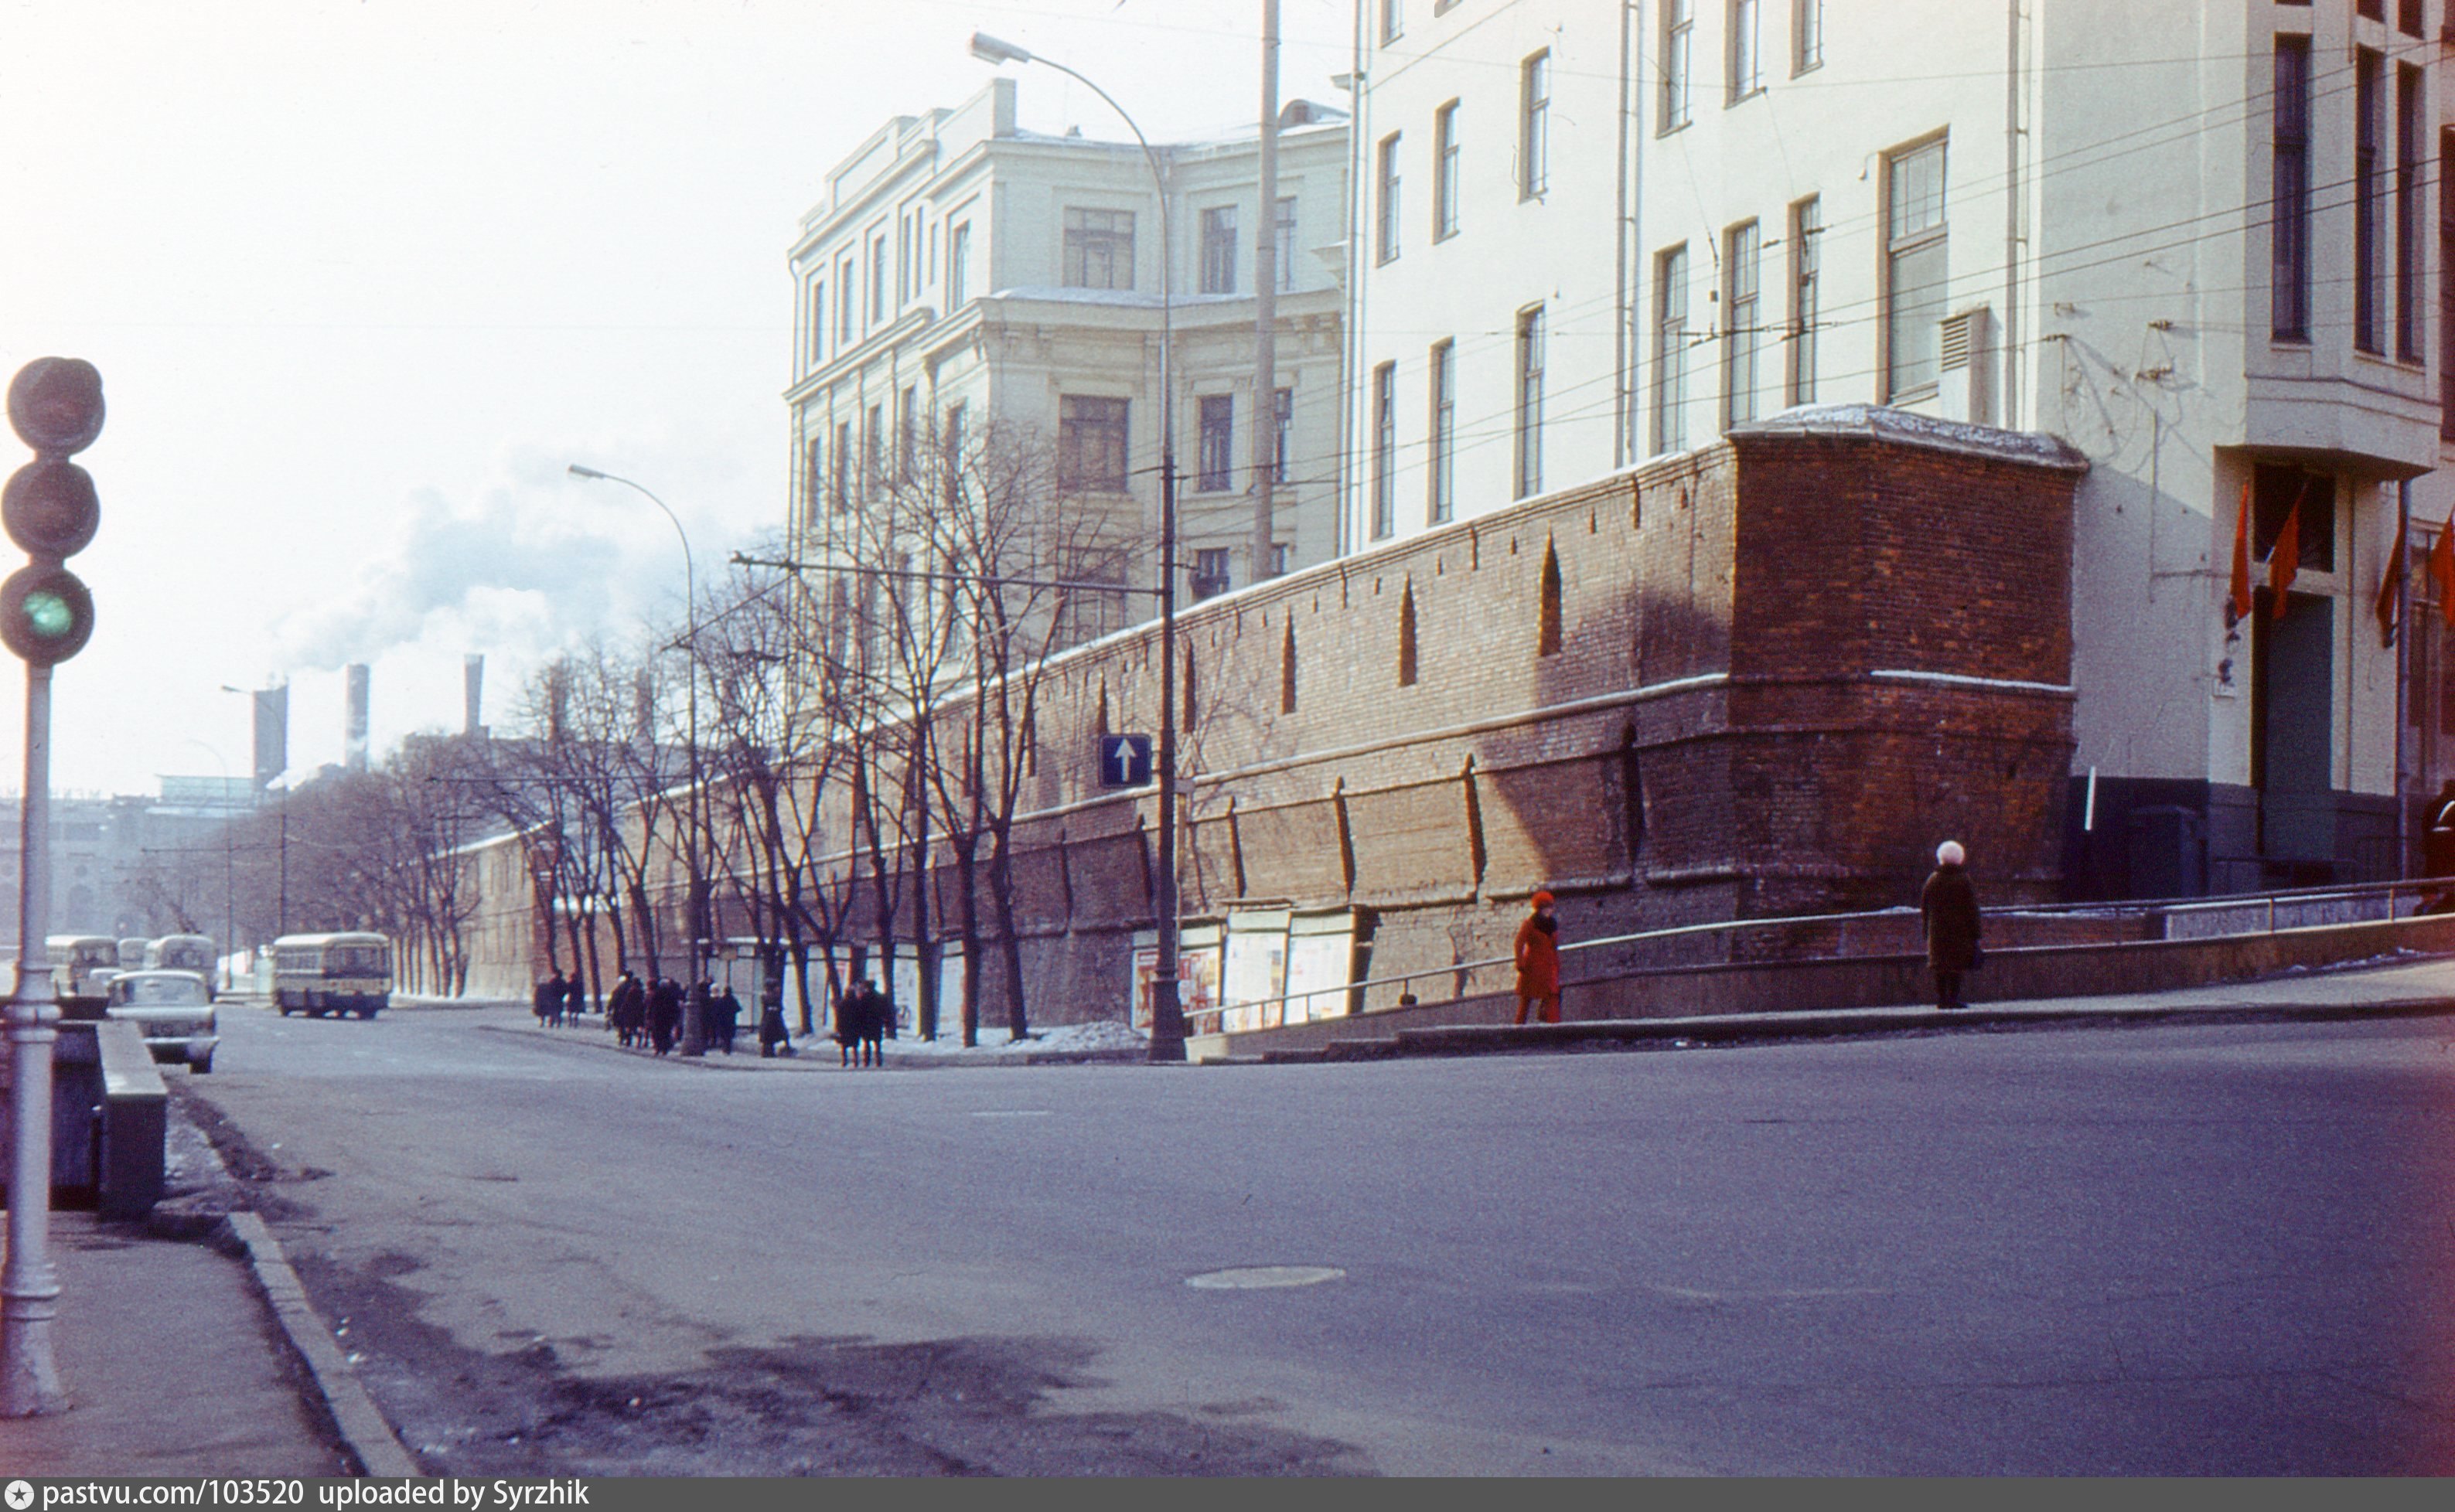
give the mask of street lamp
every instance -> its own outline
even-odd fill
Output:
[[[1182,1062],[1186,1058],[1186,1029],[1179,995],[1178,884],[1176,863],[1176,811],[1175,583],[1177,537],[1172,377],[1172,259],[1167,179],[1154,151],[1129,113],[1097,83],[1071,68],[978,30],[969,42],[972,55],[992,65],[1038,63],[1070,76],[1091,90],[1122,118],[1140,145],[1158,194],[1161,236],[1161,559],[1159,580],[1161,621],[1161,724],[1155,756],[1160,817],[1157,952],[1153,988],[1153,1024],[1148,1058],[1151,1062]]]
[[[703,877],[704,802],[700,775],[697,690],[699,648],[695,560],[686,533],[678,516],[658,495],[634,480],[575,463],[567,468],[572,476],[619,483],[641,494],[659,509],[674,526],[683,551],[686,574],[686,615],[689,675],[686,695],[690,808],[686,822],[691,837],[684,850],[690,895],[690,980],[686,988],[680,1054],[687,1057],[703,1056],[706,1045],[702,1002],[696,989],[703,974],[708,888]]]

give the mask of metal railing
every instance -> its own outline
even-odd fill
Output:
[[[1434,1001],[1453,1002],[1508,990],[1513,981],[1514,957],[1492,956],[1234,1003],[1225,1003],[1187,1014],[1196,1033],[1247,1032],[1224,1030],[1226,1016],[1258,1010],[1262,1028],[1284,1026],[1288,1005],[1303,1003],[1308,1011],[1298,1023],[1359,1017],[1422,1005],[1412,990],[1416,984],[1449,978],[1454,983],[1449,996]],[[2262,927],[2229,934],[2275,934],[2280,904],[2292,916],[2314,903],[2381,897],[2386,920],[2417,914],[2441,897],[2455,898],[2455,879],[2438,878],[2344,884],[2210,897],[2026,904],[1980,910],[1987,918],[2102,917],[2116,918],[2257,910],[2263,914]],[[1899,922],[1919,917],[1918,908],[1900,905],[1880,910],[1714,921],[1634,932],[1560,944],[1560,956],[1713,936],[1739,936],[1780,929],[1836,928],[1861,922]],[[1469,980],[1476,972],[1510,973],[1498,981],[1470,993]],[[1878,953],[1838,950],[1818,959],[1871,958]],[[1336,1011],[1315,1015],[1310,1009],[1324,999],[1335,999]],[[1396,998],[1368,1007],[1368,998],[1393,992]],[[1610,977],[1589,977],[1584,981],[1608,980]]]

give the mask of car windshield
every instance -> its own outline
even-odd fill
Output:
[[[113,997],[124,1004],[141,1006],[202,1005],[208,1001],[203,983],[182,978],[136,978],[117,979],[112,985]]]

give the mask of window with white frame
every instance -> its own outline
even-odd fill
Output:
[[[858,308],[857,285],[855,279],[857,264],[853,255],[848,252],[839,260],[837,284],[838,293],[838,344],[839,350],[854,341]]]
[[[1516,379],[1514,446],[1515,497],[1528,497],[1542,491],[1542,441],[1546,334],[1544,307],[1539,304],[1521,309],[1516,318]]]
[[[1455,235],[1458,224],[1458,144],[1456,134],[1459,101],[1451,100],[1437,110],[1434,124],[1434,171],[1432,239],[1436,241]]]
[[[1941,138],[1890,154],[1886,161],[1884,288],[1885,402],[1920,396],[1935,390],[1940,378],[1940,323],[1947,312],[1946,143]]]
[[[1275,390],[1273,406],[1274,431],[1272,471],[1270,481],[1275,485],[1288,484],[1290,454],[1293,413],[1292,389],[1281,387]]]
[[[869,290],[870,296],[869,318],[872,324],[883,324],[887,316],[888,280],[888,238],[882,229],[872,239],[870,251]]]
[[[1234,463],[1233,445],[1233,396],[1226,394],[1202,395],[1197,403],[1199,431],[1197,489],[1207,492],[1220,492],[1233,489]]]
[[[1132,212],[1076,208],[1068,208],[1064,212],[1062,277],[1065,287],[1129,291],[1135,287],[1134,263],[1135,218]]]
[[[1276,289],[1283,293],[1294,288],[1294,262],[1296,250],[1297,200],[1295,196],[1283,196],[1277,200],[1273,224]]]
[[[1755,419],[1760,351],[1760,232],[1758,222],[1749,220],[1726,232],[1724,264],[1723,419],[1725,429]]]
[[[1403,0],[1378,0],[1380,20],[1380,40],[1384,46],[1396,42],[1403,34]]]
[[[852,485],[852,471],[854,463],[854,430],[852,422],[848,419],[837,423],[835,428],[831,485],[832,505],[836,511],[842,512],[849,507]]]
[[[1661,0],[1662,36],[1660,54],[1660,99],[1656,131],[1666,132],[1685,127],[1690,121],[1690,91],[1694,24],[1694,0]]]
[[[1060,485],[1070,489],[1124,493],[1128,482],[1129,404],[1125,398],[1061,394],[1058,458]]]
[[[1455,360],[1453,340],[1444,340],[1430,349],[1430,433],[1428,454],[1428,522],[1438,525],[1452,519],[1454,509],[1455,417]]]
[[[1376,261],[1385,264],[1398,257],[1400,242],[1400,178],[1398,161],[1400,133],[1392,133],[1380,141],[1377,151],[1377,190],[1379,210],[1376,238]]]
[[[947,302],[950,309],[959,307],[967,301],[969,289],[971,227],[968,221],[956,223],[948,234],[947,285]]]
[[[1385,362],[1376,366],[1372,373],[1373,426],[1370,457],[1370,538],[1383,539],[1390,535],[1394,530],[1395,362]]]
[[[1202,292],[1217,294],[1234,293],[1236,289],[1237,220],[1236,206],[1228,205],[1207,208],[1202,211],[1201,245],[1202,252]]]
[[[826,330],[826,282],[822,279],[813,281],[810,286],[810,315],[808,329],[808,364],[814,368],[823,360]]]
[[[1688,311],[1688,251],[1684,244],[1660,252],[1656,259],[1655,302],[1655,377],[1654,400],[1654,451],[1661,454],[1685,450],[1685,378]]]
[[[1733,103],[1762,91],[1763,85],[1760,30],[1761,0],[1728,0],[1727,75],[1728,100]]]
[[[1792,0],[1792,71],[1794,74],[1803,73],[1821,66],[1823,59],[1823,0]]]
[[[1529,56],[1521,65],[1521,111],[1519,155],[1521,199],[1535,198],[1548,192],[1548,136],[1551,71],[1549,50],[1545,50]]]
[[[1789,349],[1786,365],[1786,400],[1794,406],[1816,401],[1817,327],[1820,312],[1820,241],[1823,233],[1819,196],[1811,196],[1796,203],[1791,210],[1789,234],[1790,301],[1788,315]]]

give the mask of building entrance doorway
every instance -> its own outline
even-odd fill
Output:
[[[2291,882],[2329,880],[2337,852],[2336,807],[2331,788],[2334,600],[2321,595],[2287,594],[2280,615],[2268,590],[2261,589],[2254,611],[2251,781],[2259,796],[2260,851],[2268,861],[2291,863]]]

